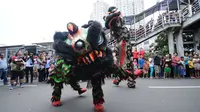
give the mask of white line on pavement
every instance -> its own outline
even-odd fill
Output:
[[[23,85],[26,87],[37,87],[37,85]]]
[[[200,86],[149,86],[150,89],[190,89],[199,88],[200,90]]]
[[[24,85],[24,87],[37,87],[37,85]],[[0,84],[0,86],[5,86],[2,84]],[[9,85],[4,85],[7,86],[11,86]]]

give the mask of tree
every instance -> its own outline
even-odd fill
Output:
[[[164,31],[160,33],[155,41],[155,43],[154,47],[155,51],[157,51],[159,55],[164,56],[169,53],[168,38],[167,32],[164,32]]]

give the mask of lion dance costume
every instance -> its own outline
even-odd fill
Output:
[[[138,76],[142,74],[142,71],[140,70],[133,70],[130,58],[130,55],[127,55],[128,53],[131,54],[131,46],[129,45],[127,45],[129,38],[130,37],[128,29],[124,26],[121,12],[115,7],[110,7],[108,10],[108,14],[102,18],[105,20],[105,26],[107,30],[110,30],[110,33],[113,38],[114,38],[115,44],[114,48],[115,48],[114,52],[116,52],[118,56],[118,63],[114,65],[113,66],[111,71],[115,76],[116,77],[114,81],[113,79],[113,83],[116,85],[120,85],[119,84],[122,80],[126,80],[128,81],[127,86],[130,88],[135,88],[136,81],[135,80]],[[124,67],[126,58],[127,58],[127,64],[125,64],[129,66],[125,66]]]
[[[104,101],[104,96],[102,88],[102,84],[104,84],[104,78],[108,68],[113,65],[113,61],[112,52],[107,46],[107,42],[101,24],[95,21],[90,23],[90,22],[82,28],[78,28],[74,23],[68,23],[67,28],[69,32],[56,32],[54,35],[54,39],[53,48],[55,49],[56,53],[60,58],[57,60],[55,69],[52,72],[50,76],[50,81],[53,87],[54,85],[54,90],[52,94],[52,105],[57,106],[61,105],[60,97],[61,99],[61,90],[63,87],[63,83],[70,84],[72,88],[80,94],[84,93],[86,90],[85,88],[81,88],[77,81],[82,80],[88,80],[87,88],[92,88],[92,92],[93,100],[94,107],[97,112],[102,112],[104,109],[103,105]]]

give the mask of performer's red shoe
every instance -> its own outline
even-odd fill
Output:
[[[61,106],[62,105],[61,101],[53,101],[52,104],[53,106],[58,107],[56,106]]]
[[[104,112],[104,108],[103,104],[96,104],[95,103],[94,108],[96,111],[97,112]]]
[[[119,85],[119,81],[115,79],[113,80],[113,84],[118,85]]]
[[[81,88],[78,92],[80,96],[82,93],[84,93],[88,90],[85,88]]]
[[[135,76],[139,76],[143,74],[142,70],[135,70],[134,73]]]

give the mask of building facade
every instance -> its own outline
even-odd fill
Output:
[[[144,0],[133,0],[134,4],[135,4],[134,7],[134,13],[137,14],[138,14],[144,11]]]
[[[114,0],[114,5],[122,12],[123,16],[127,16],[134,15],[141,13],[144,9],[144,0]]]
[[[107,12],[109,7],[109,4],[108,4],[102,0],[97,0],[93,5],[93,11],[91,15],[90,19],[93,20],[99,21],[103,26],[104,24],[104,22],[103,18]]]

